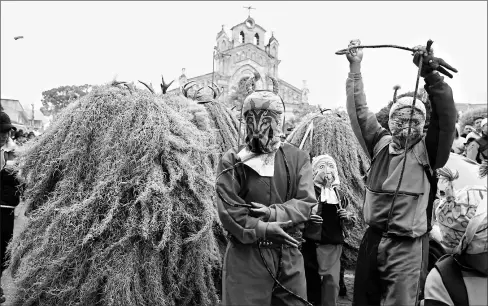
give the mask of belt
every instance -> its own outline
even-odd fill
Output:
[[[228,237],[230,241],[234,244],[243,245],[248,245],[255,248],[281,248],[282,246],[285,248],[293,248],[287,244],[283,244],[275,243],[269,240],[262,239],[262,238],[255,242],[250,244],[244,244],[240,242],[237,238],[232,235],[229,235]],[[302,237],[302,233],[298,229],[298,231],[292,233],[288,233],[290,236],[299,242],[298,247],[300,249],[302,245],[305,241]]]
[[[399,235],[387,232],[383,230],[370,226],[371,231],[377,235],[382,237],[385,238],[392,238],[400,240],[411,240],[415,239],[414,237],[406,236]],[[420,235],[419,237],[421,237]]]

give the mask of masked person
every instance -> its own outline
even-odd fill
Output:
[[[487,191],[486,186],[466,186],[461,189],[446,195],[441,201],[435,212],[441,235],[441,243],[448,254],[440,258],[428,275],[425,286],[423,305],[427,306],[488,305],[488,252]],[[451,186],[448,190],[453,191],[452,184],[453,178],[449,178]]]
[[[232,148],[224,154],[219,163],[216,190],[218,197],[218,213],[224,228],[230,233],[230,237],[224,260],[222,283],[222,305],[304,305],[307,297],[303,258],[299,248],[304,224],[309,219],[312,207],[316,204],[313,185],[311,164],[308,155],[294,146],[281,142],[284,113],[283,103],[278,94],[277,82],[273,79],[273,91],[254,91],[253,85],[257,78],[250,78],[247,83],[248,95],[244,100],[242,112],[246,125],[246,144],[237,148]]]
[[[309,247],[303,251],[316,253],[314,254],[304,254],[304,257],[312,257],[315,254],[318,267],[317,271],[321,279],[320,295],[321,297],[318,305],[327,306],[335,306],[338,298],[339,292],[342,247],[345,237],[344,230],[344,225],[352,225],[356,221],[352,214],[344,209],[348,206],[348,200],[339,190],[340,182],[336,162],[331,156],[326,154],[315,157],[312,161],[313,177],[316,197],[319,203],[312,210],[311,221],[307,224],[304,235],[308,243],[312,243],[315,247]],[[318,281],[313,271],[307,271],[307,282],[309,289],[313,289],[313,282]],[[309,295],[315,294],[310,290]]]
[[[480,122],[482,136],[472,141],[467,145],[466,152],[466,157],[467,157],[481,164],[483,161],[488,159],[488,122],[486,117]]]
[[[8,169],[8,165],[13,161],[16,146],[10,136],[12,131],[16,130],[15,126],[13,126],[9,117],[5,112],[0,112],[0,206],[0,228],[1,232],[0,251],[0,273],[2,273],[5,268],[5,264],[6,248],[13,235],[14,223],[14,209],[19,204],[20,198],[16,188],[20,185],[20,183],[12,172]],[[3,291],[0,286],[0,302],[6,301],[3,295]]]
[[[350,63],[350,72],[346,83],[347,99],[347,109],[353,130],[364,151],[373,159],[367,178],[363,213],[365,221],[369,226],[364,235],[359,249],[355,277],[353,305],[418,305],[418,301],[427,272],[428,248],[428,233],[437,183],[432,170],[442,167],[447,162],[455,133],[456,112],[451,89],[440,75],[430,67],[432,63],[440,63],[449,69],[454,70],[442,60],[434,57],[432,52],[427,53],[425,47],[417,47],[413,62],[418,65],[421,53],[425,53],[421,74],[432,106],[429,128],[425,137],[423,132],[427,112],[421,100],[417,100],[414,108],[413,97],[404,97],[399,99],[392,105],[389,115],[389,126],[391,134],[379,124],[374,113],[369,110],[366,102],[361,73],[362,49],[352,49],[347,58]],[[401,176],[406,149],[407,151],[404,173],[398,193],[393,201]],[[410,134],[408,131],[410,115],[413,107],[413,116]],[[360,41],[351,41],[350,46],[360,46]],[[404,145],[408,136],[408,145]]]

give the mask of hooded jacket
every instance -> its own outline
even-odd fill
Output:
[[[429,203],[430,185],[428,173],[433,176],[432,171],[445,165],[449,156],[455,133],[456,112],[451,89],[436,72],[425,77],[425,87],[432,105],[431,121],[426,135],[408,150],[405,171],[399,192],[394,206],[393,197],[399,181],[403,162],[404,154],[390,154],[389,145],[392,141],[390,133],[379,124],[374,113],[369,110],[366,101],[361,74],[350,73],[346,83],[347,99],[347,109],[351,122],[352,128],[360,144],[364,150],[372,159],[372,164],[368,174],[363,212],[365,221],[370,227],[388,235],[412,237],[419,237],[427,232],[429,223],[429,215],[427,211]]]

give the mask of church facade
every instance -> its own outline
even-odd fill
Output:
[[[265,75],[269,75],[277,79],[280,85],[280,95],[285,102],[287,117],[292,116],[292,111],[304,104],[308,104],[308,97],[309,91],[307,88],[306,81],[303,81],[302,87],[299,88],[287,82],[279,77],[279,65],[281,61],[279,58],[279,43],[272,33],[266,45],[265,40],[266,29],[255,23],[254,19],[249,16],[245,21],[232,27],[230,37],[223,28],[217,35],[214,50],[214,73],[210,73],[199,76],[188,78],[185,73],[185,69],[182,70],[182,74],[179,78],[179,88],[172,90],[174,92],[181,91],[181,87],[193,80],[196,84],[196,89],[212,85],[212,80],[221,89],[222,93],[220,100],[226,102],[230,95],[238,89],[239,83],[243,81],[257,73],[261,76],[260,81],[258,81],[257,88],[263,88],[272,89],[272,83]]]

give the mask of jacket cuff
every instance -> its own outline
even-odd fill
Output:
[[[440,74],[436,72],[433,72],[424,77],[424,80],[427,85],[431,86],[435,84],[444,80],[444,79]]]
[[[276,215],[277,213],[275,208],[269,207],[268,207],[270,210],[270,215],[267,221],[270,222],[275,222],[276,220]]]
[[[258,238],[265,238],[267,225],[268,225],[268,222],[264,222],[260,220],[259,220],[255,228],[256,236]]]
[[[348,73],[348,78],[354,80],[360,80],[362,78],[361,73]]]

